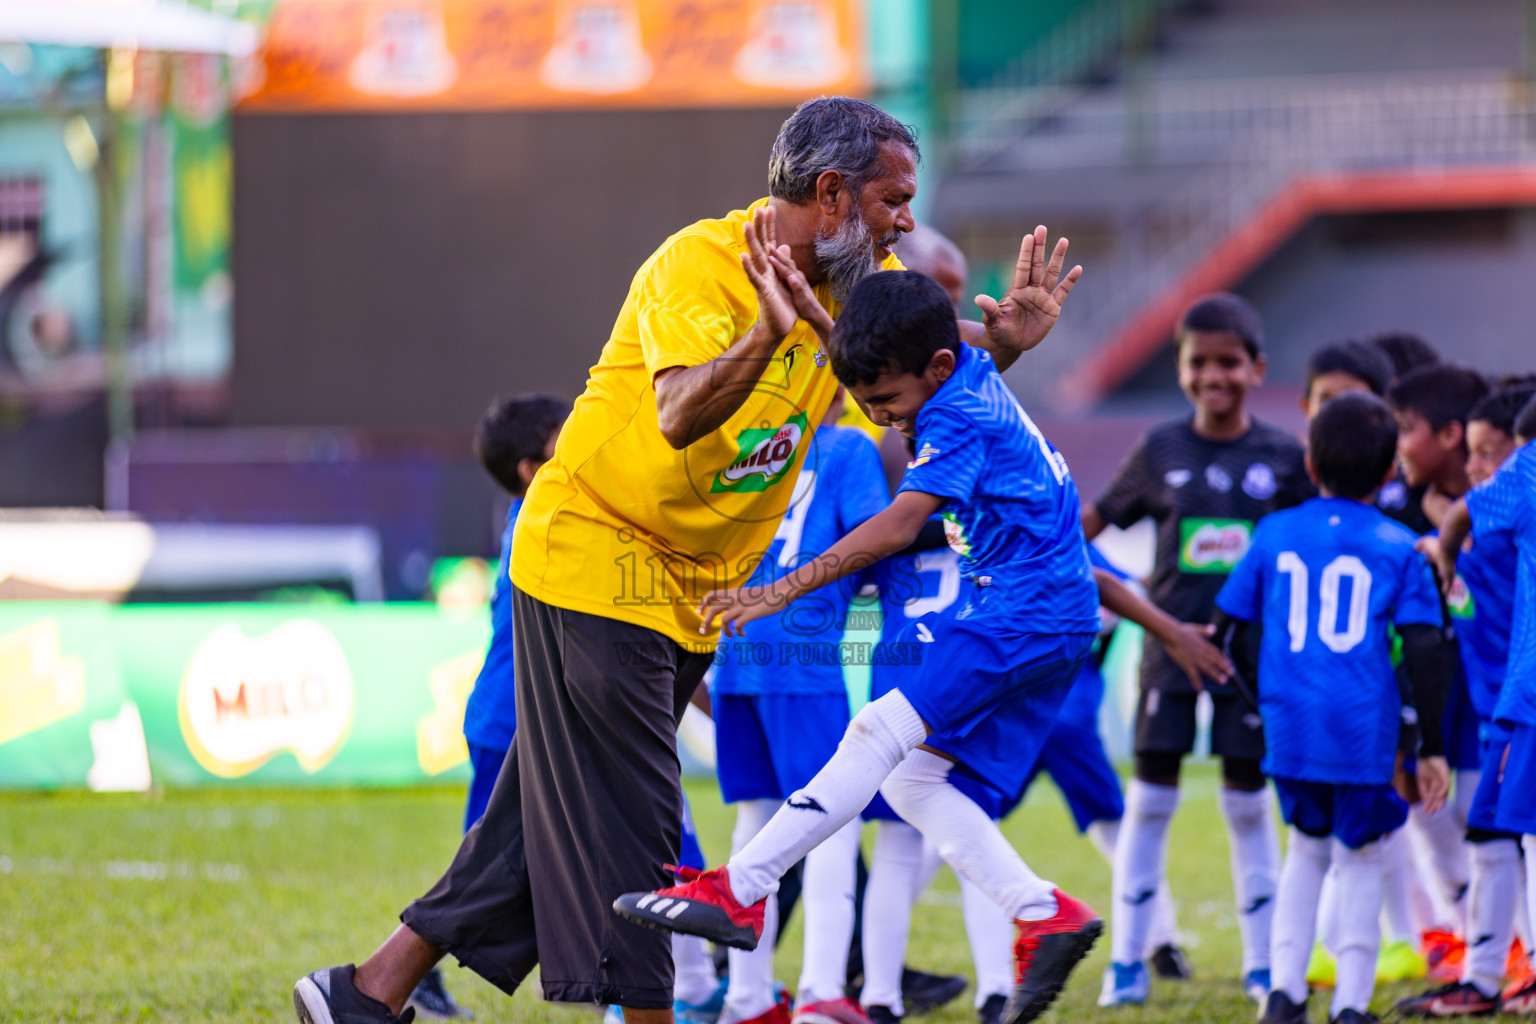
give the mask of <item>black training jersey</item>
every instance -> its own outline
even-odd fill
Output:
[[[1427,486],[1409,487],[1400,475],[1396,475],[1380,488],[1376,498],[1376,507],[1390,518],[1400,523],[1418,536],[1428,533],[1436,529],[1423,511],[1423,499],[1427,490]]]
[[[1246,552],[1255,522],[1267,513],[1298,504],[1311,494],[1302,445],[1291,434],[1256,420],[1241,438],[1228,442],[1211,441],[1195,434],[1190,418],[1154,426],[1131,453],[1094,506],[1105,522],[1125,529],[1147,515],[1157,522],[1157,550],[1148,595],[1157,606],[1180,621],[1210,622],[1215,597],[1232,569]],[[1192,692],[1187,678],[1154,638],[1146,638],[1141,666],[1142,687]]]

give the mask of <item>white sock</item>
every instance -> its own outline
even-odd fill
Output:
[[[1155,784],[1132,778],[1127,788],[1125,816],[1122,821],[1112,872],[1112,961],[1123,964],[1138,963],[1145,959],[1154,916],[1154,896],[1164,880],[1168,828],[1179,801],[1179,787]]]
[[[1338,873],[1339,909],[1338,914],[1335,989],[1329,1019],[1336,1018],[1345,1008],[1363,1013],[1367,1011],[1374,986],[1376,965],[1379,949],[1382,888],[1381,843],[1373,842],[1353,851],[1336,839],[1332,841],[1332,860]]]
[[[1322,885],[1330,864],[1330,840],[1307,836],[1292,827],[1279,880],[1276,899],[1277,909],[1271,931],[1271,990],[1283,992],[1295,1002],[1301,1003],[1307,996],[1306,968],[1316,933],[1317,914]]]
[[[846,981],[846,967],[855,916],[855,880],[862,821],[856,817],[806,855],[803,893],[804,913],[804,954],[797,999],[802,1004],[843,998]]]
[[[885,1006],[899,1017],[904,1011],[901,996],[901,977],[909,935],[913,904],[918,891],[917,876],[923,871],[925,839],[917,829],[902,821],[881,821],[878,826],[865,893],[862,942],[865,981],[859,1001],[865,1006]]]
[[[1465,896],[1470,877],[1469,859],[1465,841],[1465,820],[1458,820],[1455,803],[1450,803],[1432,816],[1423,812],[1421,804],[1411,804],[1408,830],[1414,841],[1431,888],[1431,895],[1438,896],[1445,909],[1437,908],[1437,916],[1448,917],[1449,930],[1460,932],[1465,930]],[[1458,772],[1458,789],[1462,773]]]
[[[1219,805],[1228,830],[1232,876],[1237,903],[1239,928],[1243,944],[1243,973],[1269,967],[1270,935],[1280,858],[1278,833],[1267,787],[1253,792],[1238,790],[1223,786],[1219,790]]]
[[[990,995],[1010,995],[1013,986],[1012,959],[1013,926],[1008,914],[979,888],[962,877],[960,881],[965,926],[972,954],[976,980],[974,1006],[979,1009]]]
[[[1159,883],[1154,899],[1153,917],[1147,941],[1148,949],[1155,950],[1163,946],[1179,946],[1176,911],[1168,883],[1165,878]],[[1086,830],[1086,834],[1091,843],[1113,870],[1121,822],[1117,819],[1092,821]]]
[[[950,761],[928,751],[913,749],[885,781],[880,790],[895,812],[918,829],[938,847],[939,854],[960,876],[974,883],[993,899],[1015,920],[1043,920],[1055,915],[1058,908],[1053,885],[1034,874],[984,811],[949,782]]]
[[[777,891],[780,877],[795,863],[860,813],[904,756],[926,738],[926,729],[920,717],[899,690],[893,690],[860,710],[851,721],[834,755],[803,789],[795,793],[747,846],[732,856],[728,865],[730,886],[738,902],[749,906]]]
[[[1536,835],[1527,834],[1522,836],[1522,846],[1524,853],[1527,916],[1531,927],[1536,929]],[[1526,952],[1533,965],[1536,965],[1536,949],[1527,944]]]
[[[1336,949],[1337,941],[1338,907],[1337,872],[1331,865],[1324,878],[1320,893],[1316,925],[1315,944],[1320,944],[1331,953]]]
[[[695,936],[671,933],[671,944],[674,967],[674,999],[693,1004],[705,1003],[714,993],[719,983],[706,939]]]
[[[765,1012],[775,1004],[773,962],[778,921],[777,901],[770,899],[766,903],[763,933],[756,949],[749,951],[732,948],[728,950],[729,978],[723,1021],[748,1020]],[[732,850],[738,851],[746,847],[782,806],[777,800],[753,800],[737,803],[737,821],[732,837]]]
[[[1407,838],[1399,828],[1382,839],[1383,884],[1383,915],[1385,934],[1390,941],[1407,942],[1417,949],[1419,936],[1424,929],[1416,928],[1413,910],[1410,852]]]
[[[1520,865],[1519,847],[1513,839],[1496,839],[1471,844],[1471,880],[1467,902],[1466,952],[1461,980],[1475,985],[1486,996],[1497,994],[1503,977],[1506,958],[1512,939]]]
[[[1460,769],[1455,772],[1455,784],[1453,796],[1455,819],[1461,829],[1461,837],[1465,843],[1465,832],[1475,794],[1482,778],[1482,771],[1478,769]],[[1468,877],[1470,881],[1470,844],[1464,844],[1464,848],[1468,858]]]
[[[1528,956],[1534,952],[1531,924],[1530,906],[1531,894],[1525,870],[1517,870],[1517,894],[1514,921],[1515,934]],[[1524,859],[1527,863],[1532,858],[1528,855]]]

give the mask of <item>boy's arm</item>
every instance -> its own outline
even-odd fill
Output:
[[[889,506],[860,525],[818,557],[769,585],[708,592],[699,605],[700,633],[707,633],[718,622],[725,637],[742,634],[746,622],[781,611],[788,603],[831,582],[858,571],[912,544],[924,524],[946,499],[919,491],[901,491]]]
[[[1100,604],[1121,617],[1135,623],[1162,642],[1169,656],[1185,671],[1196,691],[1202,689],[1202,676],[1208,676],[1221,683],[1227,682],[1232,672],[1232,662],[1208,639],[1214,632],[1214,627],[1180,622],[1137,594],[1111,573],[1095,567],[1094,573],[1098,584]]]
[[[1419,737],[1417,778],[1419,794],[1427,813],[1433,813],[1443,805],[1449,789],[1449,771],[1444,752],[1442,725],[1444,704],[1450,683],[1451,664],[1446,656],[1448,640],[1442,628],[1425,623],[1409,623],[1396,626],[1402,641],[1402,662],[1412,688]]]
[[[1442,592],[1448,595],[1454,582],[1456,574],[1456,563],[1463,544],[1471,532],[1472,524],[1470,512],[1464,497],[1455,502],[1447,511],[1440,525],[1438,537],[1422,537],[1416,547],[1428,558],[1435,571]]]

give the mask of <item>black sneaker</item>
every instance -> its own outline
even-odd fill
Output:
[[[293,998],[298,1020],[303,1024],[408,1024],[415,1019],[415,1009],[407,1007],[398,1017],[390,1013],[386,1005],[359,992],[353,983],[355,965],[346,965],[318,970],[300,979],[294,986]]]
[[[904,966],[901,981],[902,998],[907,1016],[916,1016],[929,1013],[953,1000],[966,990],[968,983],[964,977],[940,975],[912,969]]]
[[[440,968],[434,967],[420,983],[416,986],[408,1000],[408,1005],[415,1007],[425,1019],[473,1019],[473,1013],[458,1004],[446,989]]]
[[[1345,1009],[1331,1019],[1329,1024],[1380,1024],[1379,1018],[1368,1012],[1363,1012],[1352,1009]]]
[[[898,1024],[902,1018],[894,1013],[889,1007],[881,1005],[873,1005],[864,1009],[866,1014],[872,1024]]]
[[[1265,1001],[1259,1020],[1259,1024],[1307,1024],[1307,999],[1297,1004],[1284,991],[1272,990]]]
[[[994,993],[986,998],[982,1005],[977,1011],[978,1020],[979,1024],[1001,1024],[1002,1016],[1007,1000],[1005,995]]]
[[[1182,949],[1172,944],[1163,944],[1150,955],[1149,962],[1154,974],[1160,979],[1174,981],[1187,981],[1192,979],[1193,975],[1192,969]]]

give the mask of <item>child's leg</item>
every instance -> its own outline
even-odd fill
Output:
[[[1277,890],[1277,911],[1272,928],[1271,949],[1272,991],[1282,991],[1297,1005],[1306,1000],[1308,989],[1305,974],[1316,932],[1317,913],[1322,885],[1330,864],[1330,839],[1311,837],[1292,827]]]
[[[917,894],[917,877],[924,868],[924,837],[914,827],[902,821],[881,821],[878,827],[865,894],[863,933],[864,983],[860,1001],[865,1006],[885,1006],[898,1016],[904,1012],[901,996],[901,976],[909,935],[913,903]]]
[[[1437,898],[1436,917],[1451,931],[1464,932],[1465,895],[1469,879],[1469,865],[1465,839],[1465,821],[1458,819],[1455,803],[1449,803],[1432,816],[1423,812],[1422,804],[1411,804],[1408,831],[1418,851],[1431,898]],[[1457,787],[1461,787],[1461,773],[1457,772]]]
[[[1155,950],[1163,946],[1175,946],[1179,944],[1176,910],[1169,886],[1165,878],[1159,883],[1154,899],[1153,914],[1147,941],[1148,948]],[[1092,844],[1110,866],[1113,873],[1122,819],[1093,821],[1085,832]]]
[[[747,951],[733,948],[728,951],[729,985],[726,998],[725,1017],[730,1020],[748,1020],[765,1012],[775,1004],[773,961],[778,915],[776,901],[767,900],[762,938],[755,950]],[[738,851],[746,847],[782,806],[775,800],[748,800],[737,803],[737,822],[732,838],[732,850]]]
[[[1012,923],[1006,912],[980,889],[962,877],[960,881],[965,925],[972,954],[976,980],[974,1006],[979,1009],[992,995],[1009,995],[1013,984],[1011,955]]]
[[[1054,886],[1033,873],[984,811],[949,782],[950,761],[926,750],[913,750],[892,773],[880,790],[893,809],[935,843],[944,860],[1001,906],[1012,920],[1044,920],[1057,914]]]
[[[1338,907],[1336,985],[1330,1013],[1331,1018],[1336,1017],[1345,1009],[1367,1012],[1375,981],[1376,962],[1380,943],[1380,919],[1382,888],[1381,844],[1379,840],[1352,850],[1336,839],[1332,843],[1332,858],[1338,872]]]
[[[1138,963],[1145,959],[1153,923],[1156,893],[1163,884],[1168,829],[1179,802],[1179,791],[1177,785],[1163,785],[1133,778],[1127,787],[1126,812],[1116,846],[1112,877],[1112,961],[1121,964]]]
[[[1536,931],[1536,835],[1527,834],[1522,837],[1522,846],[1524,853],[1526,910],[1529,927]],[[1536,946],[1528,945],[1526,951],[1533,964],[1536,965]]]
[[[735,898],[746,907],[775,892],[782,874],[807,853],[856,817],[878,790],[888,774],[926,737],[927,730],[921,718],[899,690],[894,690],[865,706],[852,720],[835,754],[804,788],[794,794],[751,841],[731,857],[728,867],[729,882]]]
[[[1412,869],[1407,837],[1400,829],[1382,838],[1383,884],[1383,907],[1386,937],[1391,941],[1408,943],[1416,949],[1420,933],[1425,930],[1417,927],[1414,919],[1411,880]]]
[[[1475,985],[1484,996],[1493,996],[1499,992],[1514,925],[1514,913],[1520,870],[1520,853],[1517,841],[1511,838],[1489,838],[1471,844],[1471,880],[1467,903],[1467,948],[1461,981]]]
[[[803,893],[805,912],[803,967],[797,995],[801,1004],[843,998],[846,978],[846,964],[854,921],[855,862],[858,855],[862,821],[857,816],[806,855]]]
[[[1219,803],[1228,831],[1232,874],[1237,902],[1239,928],[1243,943],[1243,973],[1270,967],[1269,943],[1280,854],[1278,832],[1268,793],[1257,764],[1226,759],[1223,767],[1229,782],[1219,790]],[[1247,788],[1234,788],[1231,782],[1239,782]],[[1245,775],[1241,780],[1230,777],[1235,773]],[[1260,788],[1250,788],[1255,780]]]
[[[674,999],[691,1004],[706,1003],[713,995],[720,984],[706,940],[695,936],[673,933],[671,937],[672,956],[674,965]]]

